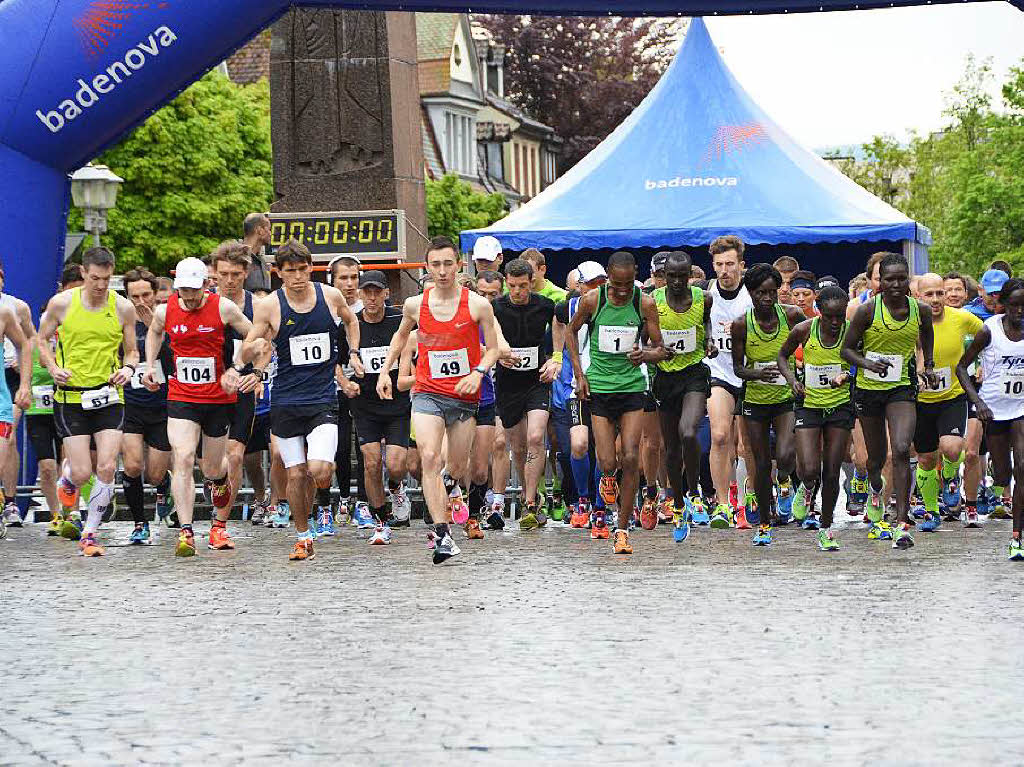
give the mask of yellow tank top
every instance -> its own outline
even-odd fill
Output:
[[[106,384],[110,376],[119,366],[119,353],[123,338],[122,326],[116,311],[116,293],[108,291],[107,306],[98,311],[89,311],[81,302],[81,288],[75,288],[64,320],[59,327],[56,359],[58,366],[71,371],[72,376],[67,386],[77,389],[88,389],[97,388]],[[81,403],[80,391],[70,391],[60,388],[55,395],[55,401],[63,403]]]

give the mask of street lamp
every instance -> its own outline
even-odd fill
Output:
[[[83,209],[84,217],[84,228],[93,234],[96,246],[100,246],[100,234],[107,231],[107,211],[115,207],[119,186],[125,181],[109,170],[107,166],[89,164],[77,170],[71,177],[71,192],[74,206]]]

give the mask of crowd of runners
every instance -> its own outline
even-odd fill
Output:
[[[655,254],[646,284],[630,252],[576,265],[564,290],[548,280],[544,254],[532,248],[506,263],[494,237],[477,240],[469,267],[454,242],[440,236],[428,244],[422,291],[400,304],[392,299],[386,274],[347,256],[330,262],[326,284],[315,280],[310,251],[293,240],[272,255],[281,287],[273,291],[263,249],[269,242],[269,220],[255,213],[245,221],[245,240],[221,243],[206,259],[185,258],[168,279],[137,268],[123,274],[124,296],[111,289],[115,255],[99,246],[65,268],[58,292],[42,310],[38,332],[26,303],[0,292],[0,329],[5,345],[6,380],[0,387],[0,464],[6,497],[0,530],[24,524],[15,499],[19,457],[12,433],[24,413],[54,537],[72,539],[83,556],[103,556],[100,527],[113,508],[118,470],[136,544],[152,543],[151,522],[177,529],[176,556],[196,555],[196,466],[213,512],[206,538],[210,550],[235,549],[228,523],[295,529],[291,560],[313,559],[315,541],[351,524],[366,531],[369,544],[386,545],[411,518],[410,477],[421,488],[433,563],[461,554],[455,538],[475,540],[514,524],[524,531],[559,524],[611,542],[615,554],[632,554],[631,531],[663,529],[681,544],[694,526],[751,531],[754,546],[771,545],[775,526],[798,524],[823,552],[841,547],[834,528],[842,489],[849,521],[863,521],[867,538],[910,549],[916,531],[932,532],[948,521],[974,529],[990,518],[1013,517],[1009,559],[1024,560],[1020,539],[1024,506],[1024,282],[998,261],[979,280],[955,273],[914,275],[900,254],[876,253],[849,286],[805,270],[791,257],[746,265],[742,240],[726,235],[710,243],[711,280],[681,250]],[[231,523],[244,487],[249,517]],[[517,515],[508,486],[515,466]],[[155,514],[147,511],[146,485],[154,495]]]

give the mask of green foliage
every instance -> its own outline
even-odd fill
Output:
[[[183,256],[205,256],[222,240],[241,237],[242,220],[248,212],[269,209],[273,193],[270,129],[269,86],[265,81],[249,86],[238,86],[219,73],[211,72],[153,115],[118,144],[97,159],[125,179],[115,209],[109,214],[108,231],[102,240],[118,257],[118,272],[143,264],[157,273],[167,273]],[[71,229],[81,229],[81,215],[76,210],[68,222]]]
[[[467,183],[454,174],[447,174],[441,180],[426,180],[426,201],[429,236],[447,236],[458,242],[459,233],[464,230],[484,227],[506,216],[505,198],[499,193],[485,194],[477,192]]]

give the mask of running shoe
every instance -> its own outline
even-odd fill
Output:
[[[641,527],[646,530],[652,530],[656,528],[658,523],[658,516],[656,499],[645,497],[639,514]]]
[[[58,514],[55,514],[52,519],[47,528],[47,536],[59,536],[64,517]]]
[[[316,517],[311,514],[307,519],[307,531],[311,539],[316,540],[319,534],[318,529],[318,523]]]
[[[252,525],[257,526],[263,526],[266,522],[269,514],[267,505],[263,502],[257,500],[253,505],[253,511],[250,520]]]
[[[809,530],[819,530],[821,526],[820,518],[820,514],[813,511],[808,514],[801,524],[802,529]]]
[[[914,546],[914,541],[910,531],[910,525],[906,523],[898,526],[891,532],[893,540],[892,547],[895,549],[899,549],[903,550],[908,549]]]
[[[871,524],[868,530],[867,537],[871,540],[891,540],[893,536],[893,531],[891,526],[883,520]]]
[[[590,523],[592,540],[603,539],[607,539],[611,536],[607,523],[605,511],[596,510],[592,513]]]
[[[835,537],[831,529],[820,529],[816,535],[818,548],[822,551],[836,551],[840,549],[838,541]]]
[[[951,509],[958,509],[962,502],[960,488],[960,479],[959,475],[955,475],[952,479],[948,479],[942,476],[942,500],[945,505]]]
[[[463,525],[468,521],[470,512],[468,506],[465,502],[460,488],[456,487],[455,495],[450,495],[448,503],[450,517],[452,522],[457,525]],[[544,521],[540,523],[538,515],[538,524],[545,524],[548,519],[544,515]]]
[[[505,526],[504,509],[504,504],[495,502],[490,505],[490,512],[486,521],[486,528],[492,530],[503,530]]]
[[[760,521],[760,516],[755,493],[748,490],[745,494],[743,507],[745,511],[745,516],[748,523],[757,525]]]
[[[561,495],[552,495],[551,512],[550,517],[556,521],[562,521],[565,516],[567,516],[567,507]]]
[[[941,503],[940,510],[942,520],[952,522],[960,521],[962,517],[961,508],[953,508]]]
[[[618,501],[619,490],[618,483],[614,476],[608,476],[602,475],[600,479],[599,488],[599,492],[602,499],[606,505],[615,505]]]
[[[303,561],[315,558],[315,553],[312,539],[306,539],[304,540],[297,540],[294,545],[293,549],[289,556],[289,561]]]
[[[687,495],[685,501],[688,508],[691,521],[694,525],[703,526],[708,526],[710,523],[710,516],[703,500],[695,496]]]
[[[736,512],[734,519],[735,519],[735,525],[736,529],[745,530],[753,529],[747,518],[745,506],[741,506]]]
[[[674,500],[671,498],[665,497],[658,503],[657,510],[659,524],[665,524],[673,522],[675,510],[674,505]]]
[[[726,504],[719,503],[715,508],[710,518],[709,524],[712,529],[727,529],[731,527],[730,512],[730,507]]]
[[[341,528],[347,525],[352,521],[351,516],[351,511],[348,500],[342,497],[339,501],[335,515],[335,524],[337,528]]]
[[[105,548],[97,543],[94,532],[83,535],[78,544],[79,554],[86,557],[95,557],[104,556],[105,552]]]
[[[969,508],[964,512],[963,521],[963,527],[970,529],[976,529],[982,527],[982,522],[978,510]]]
[[[478,519],[474,518],[470,518],[467,522],[465,528],[467,539],[472,540],[476,540],[483,539],[485,536]]]
[[[779,524],[785,525],[789,523],[793,516],[792,508],[793,506],[793,491],[792,480],[788,480],[784,483],[778,483],[776,486],[777,508],[779,520]]]
[[[739,495],[737,482],[734,480],[730,482],[730,483],[728,504],[735,509],[739,506]]]
[[[457,547],[450,534],[446,534],[438,540],[437,540],[434,547],[432,556],[433,564],[438,565],[460,554],[460,549]]]
[[[77,510],[79,505],[79,488],[72,484],[70,480],[66,478],[65,474],[69,472],[69,464],[66,458],[62,464],[61,474],[56,483],[57,494],[59,503],[66,509],[70,509]]]
[[[330,506],[322,506],[317,508],[316,514],[318,518],[318,533],[322,536],[334,536],[337,532],[334,525],[332,512]]]
[[[373,533],[367,542],[371,545],[389,545],[392,541],[392,532],[389,526],[385,525],[377,525]]]
[[[1002,498],[995,498],[991,504],[990,518],[995,519],[1006,519],[1010,518],[1009,504]]]
[[[7,538],[7,525],[3,522],[2,515],[0,515],[0,540]]]
[[[923,521],[917,525],[917,529],[922,532],[935,532],[941,525],[941,519],[938,513],[927,513]]]
[[[235,550],[235,544],[225,527],[213,526],[210,530],[208,542],[208,548],[212,550]]]
[[[189,529],[182,529],[180,533],[175,552],[175,557],[191,557],[196,555],[196,549],[193,532]]]
[[[271,506],[269,510],[271,511],[268,526],[277,529],[287,528],[290,523],[290,510],[287,502],[283,501],[275,507]]]
[[[633,554],[633,547],[630,545],[628,532],[624,530],[616,530],[613,545],[613,553],[618,554]]]
[[[808,514],[807,497],[807,491],[802,483],[798,485],[792,504],[792,516],[798,523],[802,523],[806,518]]]
[[[758,529],[754,536],[752,541],[754,546],[767,546],[773,543],[771,528],[769,525],[759,525]]]
[[[165,523],[168,528],[175,528],[179,526],[178,520],[173,508],[173,496],[157,494],[155,501],[155,508],[158,521]]]
[[[870,522],[874,523],[882,521],[884,519],[886,508],[886,490],[884,478],[882,479],[882,488],[876,492],[872,487],[869,493],[867,501],[865,505],[865,515]]]
[[[130,543],[136,545],[147,545],[152,543],[151,533],[148,522],[145,522],[140,525],[136,525],[130,537]]]
[[[80,539],[83,528],[83,524],[79,513],[75,511],[66,516],[61,526],[60,533],[61,537],[70,540],[76,541]]]
[[[1016,537],[1012,537],[1008,549],[1008,561],[1024,561],[1024,548],[1021,543],[1021,539]]]
[[[359,529],[375,529],[377,525],[372,515],[366,502],[360,501],[356,503],[352,518]]]
[[[912,507],[910,512],[911,516],[915,519],[924,519],[928,516],[928,512],[922,503],[918,503]]]
[[[847,502],[847,511],[850,516],[856,516],[862,513],[868,500],[869,488],[869,484],[867,478],[859,478],[855,475],[851,480],[850,485],[850,493]]]
[[[8,502],[4,507],[3,512],[3,520],[8,528],[20,528],[23,524],[23,520],[16,504],[12,502]]]
[[[676,510],[672,505],[673,515],[673,540],[678,543],[685,541],[689,534],[690,530],[689,517],[685,504],[683,510]]]
[[[990,495],[986,487],[983,484],[979,485],[976,503],[977,510],[980,515],[987,516],[991,510],[991,500]]]
[[[577,513],[576,505],[571,504],[568,505],[566,513],[563,515],[562,522],[564,526],[569,527],[573,527],[572,523],[573,519]]]
[[[585,498],[580,498],[578,503],[574,509],[571,515],[570,523],[573,528],[581,529],[586,528],[589,518],[590,512],[589,501]]]
[[[532,530],[541,526],[537,516],[538,512],[536,502],[532,502],[527,504],[523,513],[519,521],[519,526],[521,530]]]
[[[390,493],[391,512],[394,519],[400,523],[407,523],[411,519],[412,505],[407,493],[406,488],[404,483],[400,483],[397,489]]]

